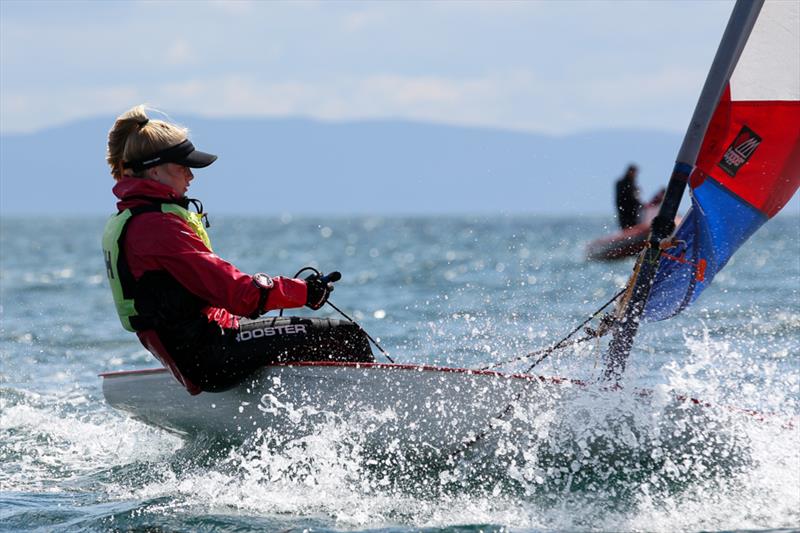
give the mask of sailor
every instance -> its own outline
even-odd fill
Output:
[[[618,221],[622,229],[626,229],[640,223],[641,215],[643,204],[640,198],[640,192],[636,181],[638,170],[636,165],[630,164],[625,173],[616,183],[616,204]]]
[[[117,214],[110,218],[104,230],[103,249],[105,264],[115,303],[123,327],[136,333],[144,346],[193,394],[203,391],[219,391],[233,386],[259,367],[303,355],[313,358],[314,347],[319,345],[311,334],[324,319],[267,319],[246,321],[240,317],[256,318],[270,310],[307,306],[315,311],[325,305],[334,285],[317,274],[298,279],[262,274],[246,274],[214,253],[206,230],[207,220],[198,201],[187,198],[186,194],[194,177],[193,170],[210,166],[218,156],[196,150],[187,137],[187,129],[167,121],[150,119],[143,105],[129,110],[117,118],[108,136],[107,161],[116,183],[112,191],[118,199]],[[328,318],[323,329],[347,337],[344,343],[366,360],[372,360],[370,346],[360,346],[353,324]],[[300,346],[298,350],[287,349],[289,345]],[[189,210],[193,203],[198,212]]]

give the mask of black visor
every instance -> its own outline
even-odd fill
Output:
[[[173,163],[192,168],[200,168],[207,167],[217,159],[217,156],[196,150],[191,142],[188,139],[176,145],[158,152],[150,156],[138,161],[124,162],[124,168],[130,168],[135,172],[139,172],[143,170],[167,163]]]

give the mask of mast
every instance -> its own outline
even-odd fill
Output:
[[[765,0],[737,0],[717,51],[680,149],[658,214],[652,223],[647,247],[640,256],[633,275],[631,291],[621,319],[614,329],[613,336],[605,358],[606,366],[603,379],[616,381],[620,379],[624,371],[657,270],[661,253],[659,243],[674,232],[674,220],[691,173],[694,168],[698,154],[710,120],[736,65]]]

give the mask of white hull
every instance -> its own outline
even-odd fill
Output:
[[[287,439],[301,437],[320,425],[344,422],[361,429],[379,446],[427,452],[455,451],[478,435],[492,431],[498,420],[514,420],[514,407],[537,405],[547,410],[568,390],[581,389],[580,383],[556,378],[545,378],[425,366],[340,363],[303,363],[299,364],[268,366],[240,385],[228,391],[190,396],[164,369],[103,374],[103,392],[109,404],[146,423],[185,435],[210,434],[238,440],[265,433]]]

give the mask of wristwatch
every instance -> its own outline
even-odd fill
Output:
[[[253,282],[257,287],[267,290],[271,289],[275,285],[271,277],[264,273],[257,273],[252,276]]]
[[[269,291],[274,287],[274,283],[271,277],[264,273],[257,273],[252,276],[253,284],[260,289],[260,295],[258,305],[253,318],[256,318],[265,312],[265,306]]]

